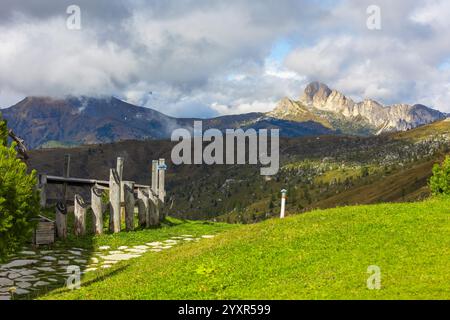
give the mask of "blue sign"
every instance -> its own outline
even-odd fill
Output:
[[[158,165],[158,170],[167,170],[167,165],[165,164],[161,164],[163,165]]]

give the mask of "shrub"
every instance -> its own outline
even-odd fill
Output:
[[[15,149],[15,143],[8,147],[4,143],[0,143],[0,260],[4,259],[6,255],[15,251],[23,245],[25,241],[30,239],[34,225],[33,218],[37,217],[40,210],[38,193],[35,188],[36,184],[36,174],[33,170],[32,174],[28,174],[26,164],[17,158],[17,153]],[[0,117],[0,138],[2,134],[2,131],[7,129]]]
[[[0,145],[6,146],[7,145],[8,133],[7,128],[6,121],[3,121],[0,113]]]
[[[450,156],[446,156],[445,160],[440,164],[435,164],[432,170],[433,174],[429,182],[429,186],[433,195],[450,195]]]

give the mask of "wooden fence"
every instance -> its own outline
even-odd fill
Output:
[[[62,199],[56,204],[56,231],[58,238],[65,239],[67,235],[67,188],[71,186],[88,186],[91,190],[90,202],[86,202],[79,193],[74,196],[74,234],[80,237],[86,233],[86,221],[87,209],[91,209],[93,213],[93,232],[100,235],[103,231],[103,215],[109,207],[109,230],[114,233],[120,232],[123,220],[127,231],[133,231],[135,224],[135,210],[137,206],[139,225],[143,227],[158,226],[168,213],[164,210],[165,196],[165,172],[166,168],[165,159],[152,160],[152,169],[151,186],[138,184],[133,181],[123,181],[123,158],[117,158],[116,168],[111,168],[109,180],[86,179],[70,177],[70,156],[66,155],[65,158],[63,176],[55,176],[42,174],[38,175],[38,187],[41,197],[41,207],[47,207],[47,185],[52,184],[62,185]],[[108,191],[109,199],[108,203],[104,203],[102,199],[104,191]]]

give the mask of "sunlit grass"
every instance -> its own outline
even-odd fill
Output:
[[[188,244],[157,254],[150,253],[129,263],[125,269],[117,269],[117,273],[101,278],[93,274],[86,278],[81,290],[69,291],[62,289],[47,295],[45,299],[429,299],[450,299],[450,259],[450,200],[435,199],[419,203],[360,206],[317,211],[280,220],[275,219],[252,225],[240,226],[221,233],[217,237]],[[366,283],[369,276],[367,269],[371,264],[381,268],[381,290],[369,290]],[[110,239],[104,238],[104,244]]]

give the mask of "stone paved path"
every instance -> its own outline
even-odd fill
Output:
[[[75,266],[79,267],[82,273],[92,272],[97,270],[108,269],[118,262],[137,258],[148,252],[160,252],[171,248],[184,242],[198,241],[202,239],[207,239],[215,237],[212,235],[204,235],[197,238],[191,235],[183,235],[168,239],[163,241],[159,241],[132,246],[121,246],[113,250],[108,246],[101,246],[94,252],[79,248],[72,248],[65,250],[36,250],[29,248],[23,248],[23,250],[10,258],[8,262],[0,266],[0,300],[10,300],[12,294],[18,296],[26,295],[43,288],[55,288],[64,286],[68,276],[74,274],[67,268]]]

